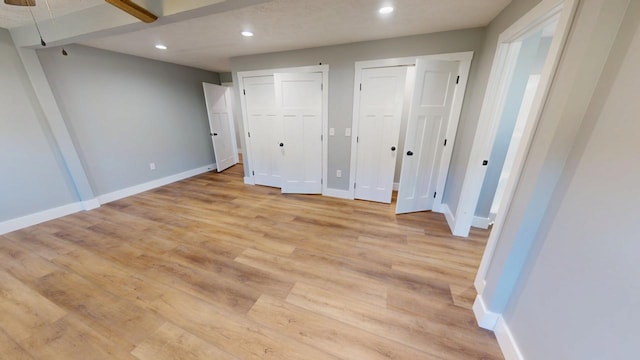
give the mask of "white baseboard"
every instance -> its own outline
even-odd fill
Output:
[[[216,169],[216,164],[211,164],[206,166],[205,166],[169,176],[144,183],[98,196],[97,198],[100,204],[104,204],[137,194],[159,187],[185,179],[191,177]]]
[[[500,315],[496,313],[492,312],[487,309],[485,304],[480,294],[477,295],[473,305],[473,311],[478,324],[482,328],[490,330],[494,330],[497,322]]]
[[[2,222],[0,222],[0,235],[4,234],[51,220],[78,212],[83,210],[83,203],[77,202],[42,211]]]
[[[451,230],[452,229],[453,231],[455,224],[455,218],[451,210],[448,205],[449,204],[442,204],[439,210],[441,210],[438,212],[444,213],[447,222]]]
[[[74,203],[42,211],[17,218],[8,220],[0,223],[0,235],[38,224],[44,222],[68,215],[84,210],[91,210],[97,208],[102,204],[117,200],[125,197],[130,196],[194,176],[216,169],[216,164],[211,164],[206,166],[184,172],[148,182],[100,196],[94,199]]]
[[[495,326],[494,332],[499,345],[504,356],[505,360],[524,360],[524,356],[523,356],[517,343],[503,317],[500,316]]]
[[[84,201],[81,202],[82,208],[83,210],[87,211],[95,209],[99,207],[100,207],[100,203],[98,199],[96,198],[93,199]]]
[[[250,177],[244,177],[244,183],[250,185],[255,185],[255,179],[253,177],[249,176]]]
[[[486,218],[475,216],[474,217],[472,221],[472,227],[480,228],[484,229],[488,229],[490,225],[491,221],[491,219],[490,218]]]
[[[346,199],[353,200],[353,198],[350,192],[351,191],[346,190],[334,189],[328,188],[324,190],[322,195],[330,197]]]

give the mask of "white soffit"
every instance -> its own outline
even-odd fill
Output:
[[[51,15],[55,18],[86,9],[98,5],[104,4],[104,0],[36,0],[36,7],[31,7],[34,17],[39,21],[46,19],[50,19]],[[4,1],[0,0],[0,28],[11,28],[34,23],[28,7],[7,5]]]
[[[81,41],[83,45],[215,71],[229,71],[229,57],[331,45],[486,26],[511,0],[398,0],[390,1],[396,9],[391,15],[379,15],[377,9],[383,4],[379,1],[363,0],[275,0],[238,9],[112,36]],[[255,33],[255,37],[247,38],[240,35],[242,30],[249,30]],[[160,51],[153,47],[158,43],[166,44],[170,50]]]

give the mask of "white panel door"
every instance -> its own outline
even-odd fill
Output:
[[[391,201],[399,133],[400,128],[407,67],[391,67],[387,68],[362,69],[361,80],[360,102],[358,120],[355,198],[360,199],[387,203]]]
[[[322,192],[321,180],[322,176],[322,73],[289,73],[287,74],[275,74],[275,84],[276,104],[281,118],[282,132],[278,145],[282,161],[282,193],[293,193],[318,194]]]
[[[402,213],[431,210],[433,207],[438,176],[438,171],[443,150],[447,126],[451,111],[459,63],[454,61],[423,60],[419,59],[416,64],[416,78],[412,102],[407,125],[407,131],[405,143],[405,150],[399,185],[396,213]]]
[[[275,96],[274,76],[265,76],[251,77],[243,79],[243,87],[248,124],[249,140],[251,144],[250,158],[255,184],[276,187],[281,187],[282,180],[281,175],[281,158],[279,142],[282,132],[282,120],[278,113]]]
[[[232,110],[232,105],[229,88],[207,83],[203,83],[205,97],[210,127],[210,134],[212,138],[215,159],[218,173],[238,163],[237,146],[235,138],[235,129]]]

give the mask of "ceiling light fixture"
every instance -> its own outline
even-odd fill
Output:
[[[242,30],[241,35],[246,37],[250,37],[254,36],[254,33],[250,31],[243,31]]]
[[[391,6],[387,6],[380,8],[378,11],[379,13],[384,15],[392,13],[394,10],[395,9]]]
[[[161,44],[157,44],[156,46],[155,44],[155,48],[162,50],[167,50],[167,46]]]

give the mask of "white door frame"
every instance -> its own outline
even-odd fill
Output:
[[[468,236],[487,166],[482,166],[482,161],[489,158],[498,128],[502,106],[512,72],[507,70],[517,61],[518,51],[514,51],[513,44],[542,28],[557,18],[558,24],[549,50],[548,59],[543,68],[539,84],[510,176],[506,186],[502,208],[495,221],[475,281],[475,286],[479,293],[483,292],[485,278],[513,198],[533,136],[543,109],[562,51],[564,47],[579,0],[544,0],[502,33],[499,37],[496,51],[472,149],[463,184],[460,199],[455,216],[449,223],[454,235],[461,236]]]
[[[352,125],[351,158],[350,173],[350,186],[348,192],[350,200],[355,198],[355,179],[357,152],[357,142],[359,121],[360,99],[360,86],[363,69],[384,67],[405,66],[415,66],[417,59],[449,61],[459,61],[459,83],[455,91],[449,120],[446,131],[446,136],[448,143],[441,156],[436,189],[438,196],[435,198],[433,212],[443,212],[442,196],[450,163],[463,102],[468,80],[473,51],[452,53],[407,57],[355,62],[354,99]]]
[[[249,132],[248,117],[246,107],[246,100],[243,91],[243,87],[244,78],[262,76],[272,76],[276,73],[310,73],[317,72],[322,73],[322,144],[322,194],[325,195],[327,191],[327,182],[328,142],[328,79],[329,65],[317,65],[309,66],[246,71],[238,72],[237,74],[241,105],[245,142],[246,149],[243,149],[243,161],[250,175],[244,178],[244,183],[254,185],[255,183],[252,173],[253,170],[251,142],[249,136]]]

